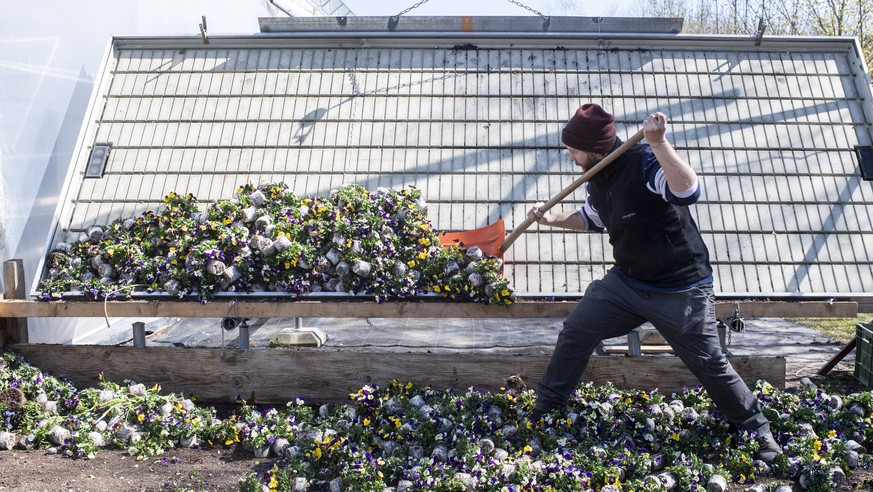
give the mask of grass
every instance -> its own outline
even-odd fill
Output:
[[[827,337],[843,344],[848,343],[856,334],[856,328],[859,323],[867,323],[873,321],[873,313],[858,313],[855,317],[829,318],[786,318],[791,321],[799,323],[817,331]],[[825,379],[819,382],[820,386],[824,391],[848,394],[866,390],[866,389],[853,374],[852,371],[831,371]],[[854,360],[855,356],[849,355],[850,360]]]
[[[857,324],[870,322],[873,317],[873,313],[860,313],[856,316],[847,318],[787,318],[791,321],[802,324],[818,331],[824,335],[832,339],[842,343],[847,343],[855,336]]]

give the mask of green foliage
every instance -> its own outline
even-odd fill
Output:
[[[823,318],[791,318],[790,321],[797,322],[815,330],[832,339],[844,343],[849,342],[856,334],[856,328],[859,323],[865,323],[870,321],[873,316],[869,313],[859,313],[857,316],[848,318],[837,317]]]

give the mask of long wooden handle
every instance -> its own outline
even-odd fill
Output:
[[[583,184],[589,181],[595,175],[612,162],[623,154],[632,147],[636,145],[645,137],[642,128],[640,130],[585,173],[539,208],[540,212],[546,212],[559,203],[570,194]],[[534,222],[527,218],[512,231],[507,236],[499,248],[501,252],[505,252],[525,230],[527,230]]]

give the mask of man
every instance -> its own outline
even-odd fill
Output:
[[[534,420],[565,404],[581,377],[591,355],[603,339],[621,336],[648,321],[659,331],[685,364],[701,382],[724,417],[737,428],[756,432],[760,445],[759,458],[770,463],[781,451],[770,431],[769,424],[756,398],[732,367],[721,348],[716,327],[712,269],[707,248],[687,207],[700,197],[700,186],[696,173],[677,153],[666,139],[667,117],[658,111],[643,121],[643,133],[649,145],[636,145],[599,172],[587,184],[588,195],[582,208],[558,214],[541,211],[542,203],[538,203],[528,211],[527,218],[539,224],[581,231],[608,232],[615,263],[605,276],[589,285],[582,300],[565,321],[549,364],[538,386]],[[562,132],[562,141],[567,147],[571,162],[586,172],[621,144],[615,133],[614,117],[597,104],[585,104],[577,110]]]

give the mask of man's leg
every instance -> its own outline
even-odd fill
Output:
[[[593,351],[603,339],[625,335],[647,320],[628,310],[629,303],[622,299],[617,288],[624,283],[613,275],[607,275],[604,279],[590,283],[583,298],[565,321],[548,366],[537,388],[536,411],[543,413],[564,405],[579,381]]]
[[[677,293],[666,293],[650,292],[646,313],[648,318],[704,387],[723,416],[738,428],[769,434],[769,423],[761,411],[760,404],[748,387],[732,367],[721,347],[717,332],[713,291],[711,286],[704,286]]]

